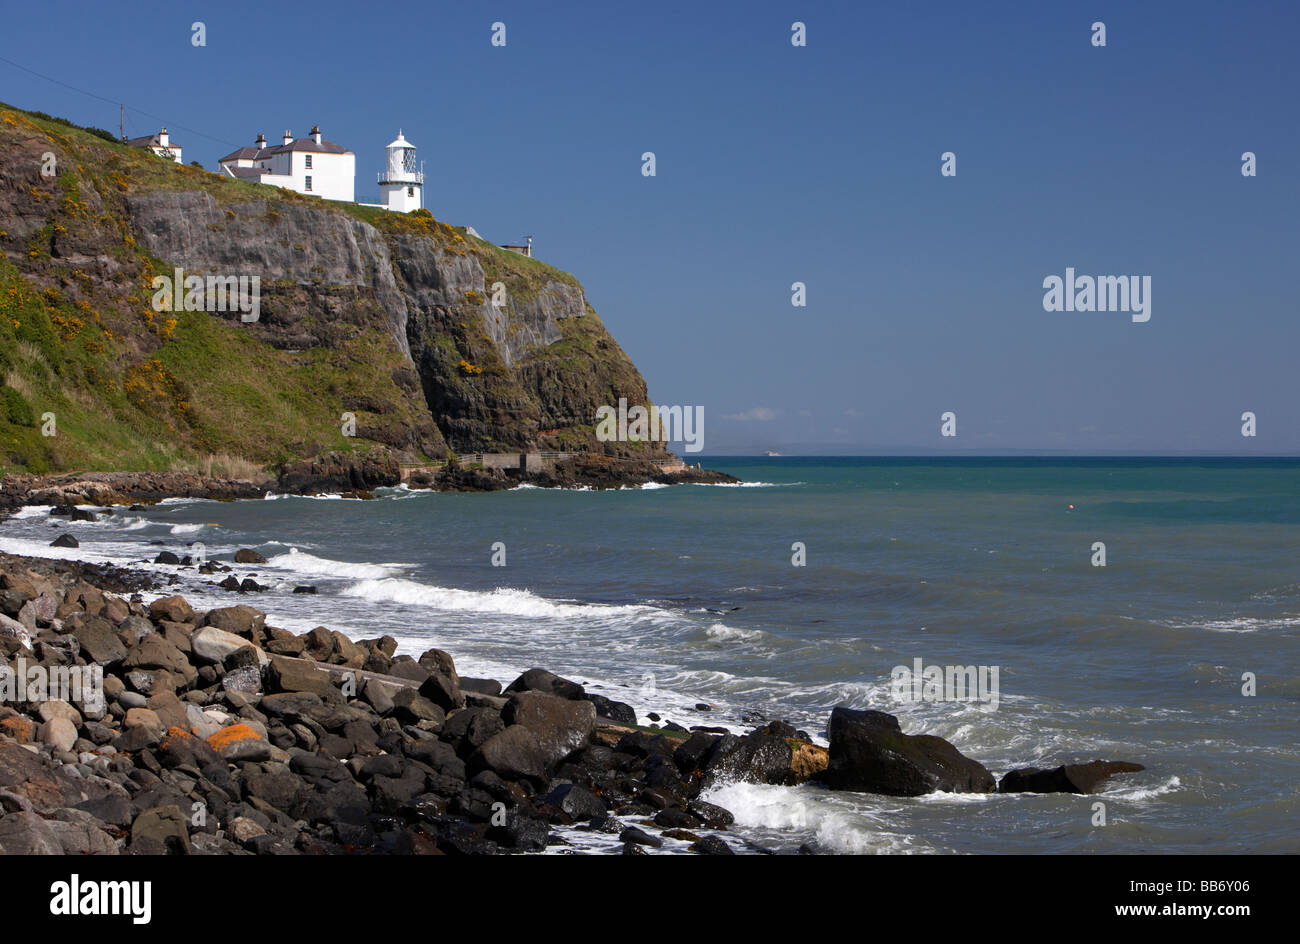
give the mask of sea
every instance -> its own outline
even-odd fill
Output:
[[[278,496],[234,503],[172,499],[142,511],[116,510],[94,522],[72,522],[31,506],[0,525],[0,551],[141,566],[170,578],[197,608],[247,602],[267,612],[268,622],[300,633],[320,624],[360,639],[389,633],[412,656],[434,646],[452,652],[460,674],[509,682],[529,667],[542,666],[634,707],[641,723],[719,726],[742,733],[767,720],[786,720],[823,745],[829,712],[836,705],[890,711],[907,733],[940,735],[999,776],[1012,769],[1102,759],[1136,761],[1146,770],[1113,778],[1095,795],[947,794],[896,798],[802,786],[722,784],[706,796],[737,816],[729,837],[741,852],[1017,854],[1300,853],[1300,459],[715,458],[702,464],[738,477],[741,484],[659,486],[607,490],[519,488],[486,494],[382,489],[374,500]],[[236,548],[257,549],[269,563],[234,569],[270,587],[263,594],[230,594],[190,569],[150,563],[160,550],[191,554],[197,541],[210,559],[229,561]],[[897,681],[920,667],[975,669],[986,684],[975,691]],[[614,837],[571,829],[555,852],[606,851]],[[65,530],[82,542],[75,552],[47,546]],[[299,584],[316,586],[317,595],[291,593]]]

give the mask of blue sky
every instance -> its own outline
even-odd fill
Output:
[[[190,159],[207,165],[260,132],[305,134],[312,124],[357,153],[358,198],[370,199],[384,146],[401,126],[426,163],[426,203],[436,216],[504,243],[532,233],[538,256],[578,276],[610,330],[641,369],[657,402],[705,407],[705,453],[1050,450],[1086,453],[1300,454],[1296,261],[1300,150],[1296,113],[1300,6],[1288,3],[562,3],[412,3],[404,21],[388,5],[212,3],[76,3],[7,5],[0,56],[127,107],[127,135],[152,133],[162,118]],[[1082,274],[1152,276],[1152,319],[1143,325],[1118,312],[1044,312],[1042,280],[1070,266]],[[118,108],[0,62],[0,100],[116,131]],[[940,413],[957,413],[957,437],[940,438]],[[807,283],[807,308],[790,306],[792,282]],[[1240,415],[1257,413],[1258,437],[1242,438]],[[1241,176],[1241,153],[1256,152],[1258,177]],[[793,21],[807,23],[807,47],[790,45]],[[939,175],[942,152],[957,154],[957,176]],[[641,176],[642,152],[656,152],[657,177]],[[1091,23],[1106,23],[1107,47],[1091,45]],[[506,47],[490,45],[492,22],[506,23]],[[207,47],[191,45],[192,22],[205,22]]]

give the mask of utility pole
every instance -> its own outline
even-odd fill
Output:
[[[119,127],[120,138],[123,142],[125,141],[124,128],[124,104],[121,105],[120,122],[120,129]]]

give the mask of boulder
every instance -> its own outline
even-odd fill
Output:
[[[1053,768],[1021,768],[1008,772],[998,784],[998,793],[1030,792],[1035,793],[1068,793],[1085,794],[1092,793],[1104,781],[1115,774],[1137,772],[1145,769],[1143,765],[1130,762],[1094,760],[1088,763],[1064,765]]]
[[[266,564],[267,560],[263,555],[253,550],[245,548],[237,550],[234,556],[234,562],[241,564]]]
[[[140,669],[154,669],[165,670],[183,678],[196,676],[196,671],[184,654],[175,646],[160,635],[155,633],[147,636],[128,651],[122,665],[125,670]]]
[[[513,725],[487,739],[471,756],[470,767],[481,770],[490,770],[506,780],[528,779],[541,783],[546,780],[546,757],[534,734],[522,725]]]
[[[445,711],[450,711],[465,706],[465,696],[460,690],[456,680],[440,670],[434,669],[419,688],[419,694],[428,699]]]
[[[819,779],[831,789],[851,790],[897,796],[917,796],[937,791],[985,793],[995,792],[995,779],[984,766],[960,753],[953,745],[940,737],[903,734],[896,717],[880,711],[851,709],[840,706],[833,709],[828,726],[830,743],[828,765]]]
[[[630,705],[610,699],[601,695],[588,693],[581,697],[594,705],[599,716],[621,724],[635,725],[637,721],[636,711]]]
[[[78,728],[82,722],[81,713],[69,702],[59,699],[52,699],[42,702],[38,707],[37,712],[42,721],[47,722],[57,717],[65,718]]]
[[[39,740],[59,751],[70,751],[78,738],[76,726],[65,717],[54,717],[42,724],[38,730],[37,735]]]
[[[79,547],[79,541],[70,534],[64,533],[53,540],[49,546],[63,548],[75,548]]]
[[[459,685],[459,678],[452,656],[444,650],[432,648],[423,652],[416,662],[428,672],[441,671]]]
[[[149,607],[150,618],[156,621],[163,620],[184,623],[194,622],[194,611],[183,596],[175,595],[154,600]]]
[[[279,656],[271,656],[268,671],[268,679],[271,689],[278,692],[293,692],[310,693],[322,696],[329,692],[333,687],[329,670],[318,668],[307,661]]]
[[[206,743],[227,761],[233,763],[243,761],[265,761],[271,758],[271,745],[263,739],[247,724],[240,723],[225,728],[208,738]]]
[[[149,853],[160,852],[168,854],[189,854],[191,850],[187,826],[187,819],[178,806],[170,805],[142,811],[131,825],[131,845]]]
[[[435,703],[419,694],[414,688],[403,687],[392,695],[393,714],[403,723],[414,723],[424,721],[440,725],[445,721],[445,711]]]
[[[142,727],[155,732],[160,736],[165,729],[157,713],[148,708],[136,707],[127,710],[122,724],[124,729]]]
[[[462,691],[485,695],[497,696],[502,693],[501,683],[493,679],[481,679],[461,676],[458,681]]]
[[[545,797],[544,802],[556,807],[564,812],[571,820],[578,821],[604,816],[608,810],[604,801],[586,788],[572,783],[562,783],[556,787]]]
[[[506,725],[519,725],[529,730],[535,737],[548,766],[554,765],[587,743],[595,730],[596,708],[588,701],[575,701],[536,691],[525,691],[511,696],[502,712],[502,719]]]
[[[0,818],[0,854],[11,855],[62,855],[64,850],[53,828],[39,815],[30,811],[21,811],[7,814]]]
[[[202,662],[223,663],[227,657],[237,650],[244,648],[256,649],[260,663],[264,665],[269,661],[269,657],[245,638],[223,629],[211,626],[205,626],[195,631],[191,638],[191,645],[194,656]]]
[[[584,698],[585,690],[582,685],[563,678],[542,668],[533,668],[526,671],[505,689],[506,694],[520,692],[535,691],[573,700]]]
[[[114,665],[126,657],[127,650],[112,626],[106,619],[96,616],[88,616],[73,629],[73,633],[83,653],[89,660],[104,666]]]
[[[242,605],[218,608],[208,611],[202,624],[255,642],[259,641],[264,630],[266,617],[265,613],[250,606]]]
[[[743,782],[792,786],[798,782],[792,769],[792,751],[785,739],[761,734],[751,734],[746,736],[724,735],[716,740],[704,761],[704,784],[706,788],[718,782]]]
[[[318,626],[302,636],[305,646],[305,653],[313,659],[323,662],[327,661],[334,650],[335,638],[329,630],[322,626]]]

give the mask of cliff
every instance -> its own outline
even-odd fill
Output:
[[[176,165],[88,130],[0,104],[0,469],[38,473],[73,469],[190,470],[233,475],[326,452],[384,451],[404,463],[422,463],[454,453],[535,450],[590,452],[644,462],[664,456],[657,445],[601,443],[594,436],[595,411],[601,404],[648,403],[645,381],[594,312],[576,278],[538,261],[501,249],[419,211],[405,215],[322,200]],[[238,312],[155,310],[153,277],[171,276],[177,266],[188,276],[256,276],[261,280],[258,320],[245,323]],[[355,416],[355,435],[346,435],[344,413]]]

